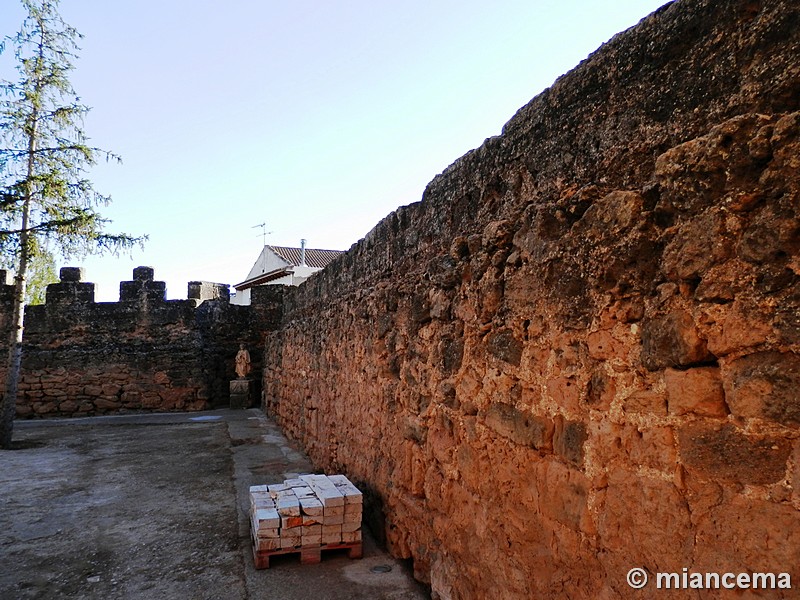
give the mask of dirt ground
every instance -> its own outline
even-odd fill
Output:
[[[254,570],[249,537],[247,489],[251,485],[280,482],[299,473],[313,472],[312,464],[286,440],[275,425],[256,409],[233,411],[228,409],[203,413],[137,415],[64,420],[18,421],[15,425],[15,449],[0,452],[0,596],[3,600],[56,598],[107,599],[215,599],[416,600],[430,597],[410,576],[407,566],[389,557],[365,534],[364,559],[352,560],[343,553],[323,553],[322,564],[301,566],[297,554],[273,558],[270,570]]]

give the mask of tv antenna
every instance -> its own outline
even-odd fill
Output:
[[[259,228],[259,226],[262,230],[262,236],[263,246],[266,246],[266,236],[275,232],[271,231],[266,231],[266,224],[267,223],[263,222],[261,223],[251,227],[252,228]]]

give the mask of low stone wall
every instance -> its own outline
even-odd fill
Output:
[[[399,209],[379,224],[364,240],[298,289],[286,291],[282,328],[267,335],[264,378],[266,408],[322,468],[346,473],[370,499],[366,515],[397,556],[413,558],[416,573],[441,598],[588,598],[651,597],[654,584],[639,593],[627,586],[626,573],[634,566],[657,572],[789,572],[795,586],[800,582],[800,319],[800,164],[800,13],[793,3],[686,0],[669,5],[603,47],[517,114],[500,135],[459,160],[429,185],[421,202]]]
[[[48,286],[45,305],[26,307],[22,368],[17,409],[17,416],[83,416],[131,410],[199,410],[228,404],[229,380],[236,378],[233,360],[241,342],[254,350],[262,344],[263,332],[275,319],[268,302],[247,307],[231,305],[227,286],[202,282],[189,282],[187,300],[165,300],[165,282],[154,281],[151,267],[134,268],[133,280],[120,284],[120,301],[116,303],[94,303],[94,284],[83,282],[80,268],[61,269],[61,282]],[[260,371],[260,353],[252,351],[254,374],[258,380]]]

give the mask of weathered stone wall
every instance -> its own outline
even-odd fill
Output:
[[[5,388],[8,357],[8,344],[10,340],[13,302],[13,296],[14,286],[10,284],[10,278],[6,270],[0,269],[0,398],[2,398]]]
[[[61,282],[48,286],[45,305],[26,307],[22,368],[17,416],[83,416],[130,410],[199,410],[228,404],[229,380],[235,379],[234,357],[241,342],[253,349],[262,346],[263,332],[275,323],[274,310],[267,302],[255,302],[252,308],[230,305],[227,286],[202,282],[189,282],[187,300],[165,300],[165,282],[154,281],[151,267],[137,267],[132,280],[120,284],[120,301],[116,303],[94,303],[94,284],[83,282],[80,268],[61,269]],[[254,352],[254,374],[260,373],[260,353]]]
[[[376,521],[395,555],[413,558],[416,573],[442,598],[651,598],[653,585],[639,593],[626,586],[626,573],[634,566],[656,571],[789,572],[795,587],[800,583],[800,178],[800,19],[798,4],[786,1],[686,0],[665,7],[614,39],[522,109],[497,137],[457,161],[428,186],[421,202],[396,210],[350,251],[299,288],[286,291],[283,327],[267,336],[264,380],[266,407],[322,468],[344,472],[370,492]]]

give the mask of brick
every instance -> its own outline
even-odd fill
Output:
[[[262,538],[260,537],[254,540],[254,546],[257,551],[268,551],[277,550],[281,549],[281,538]]]
[[[337,514],[325,514],[322,521],[325,526],[341,526],[344,521],[344,516],[341,512]]]
[[[361,529],[361,521],[357,522],[346,522],[341,525],[341,529],[343,533],[348,532],[352,532]]]
[[[343,515],[343,524],[360,524],[362,520],[362,515],[359,511],[359,513],[355,513],[347,514]]]
[[[315,497],[303,497],[299,499],[302,512],[304,515],[313,516],[322,516],[324,508],[321,501]]]
[[[303,523],[303,517],[298,515],[299,516],[285,516],[281,515],[281,528],[288,529],[300,527]]]
[[[344,543],[356,543],[362,541],[362,533],[359,529],[359,531],[349,532],[342,532],[341,537],[341,541]]]
[[[316,494],[319,499],[322,503],[324,507],[333,506],[340,506],[344,505],[344,499],[342,495],[336,488],[335,484],[324,475],[308,475],[300,477]]]
[[[342,534],[341,532],[337,534],[322,534],[320,544],[334,544],[341,543],[342,539]]]
[[[285,549],[299,547],[302,545],[302,539],[300,536],[294,537],[282,537],[278,539],[280,539],[280,548]]]
[[[344,475],[332,475],[328,477],[333,482],[337,490],[343,495],[345,505],[354,504],[362,504],[363,500],[363,496],[360,490]]]
[[[268,492],[250,492],[250,501],[251,509],[256,508],[260,508],[264,509],[269,508],[275,508],[275,503],[274,501]]]
[[[308,525],[302,525],[301,530],[303,536],[312,535],[318,535],[322,533],[322,524],[312,524]]]
[[[253,512],[253,521],[257,524],[256,529],[263,529],[280,527],[280,516],[276,509],[260,509]]]
[[[258,538],[276,538],[280,537],[280,528],[260,528],[262,529],[257,529],[255,533]]]
[[[283,516],[300,516],[300,503],[298,498],[290,491],[280,493],[275,499],[275,505],[279,513]]]

